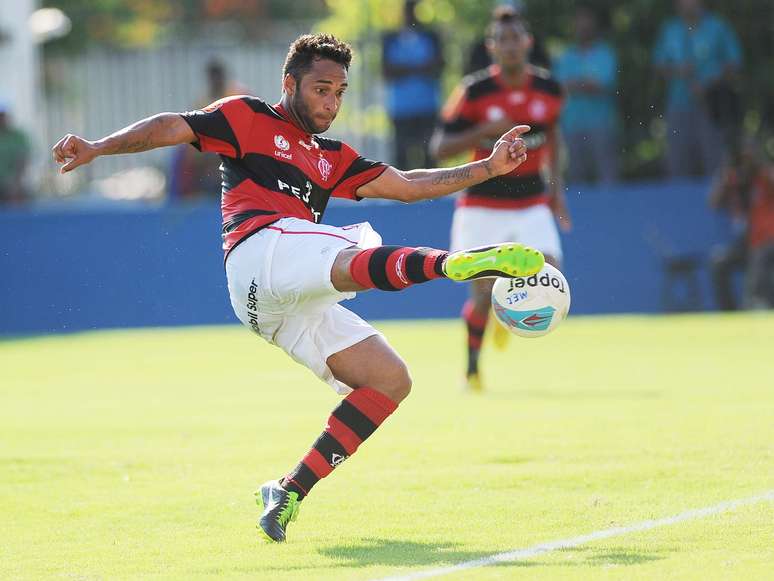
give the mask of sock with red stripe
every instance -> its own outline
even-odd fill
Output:
[[[296,492],[301,500],[319,480],[327,476],[337,466],[356,451],[361,443],[373,433],[389,415],[395,411],[397,404],[382,393],[367,387],[362,387],[349,394],[333,411],[322,434],[315,442],[310,450],[293,470],[282,479],[282,486],[287,490]]]
[[[474,301],[469,300],[463,305],[462,316],[466,323],[468,342],[468,365],[467,374],[470,375],[478,373],[478,363],[479,355],[488,319],[488,311],[481,313],[476,310]]]
[[[428,248],[419,248],[395,246],[381,246],[362,251],[354,257],[350,264],[350,274],[355,282],[366,288],[376,288],[387,291],[396,291],[404,289],[414,284],[425,282],[434,279],[445,277],[442,267],[449,252]]]

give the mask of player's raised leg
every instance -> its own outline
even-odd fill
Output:
[[[488,277],[514,277],[529,276],[541,270],[545,261],[542,253],[530,247],[517,243],[507,243],[449,253],[445,251],[422,247],[381,246],[365,250],[350,248],[340,252],[332,269],[331,280],[338,291],[359,291],[374,288],[387,291],[398,291],[413,285],[440,278],[448,278],[455,281],[465,281]]]
[[[358,447],[396,410],[398,405],[410,392],[411,380],[405,363],[381,335],[375,335],[328,357],[327,364],[335,378],[354,389],[332,412],[323,431],[297,466],[282,479],[265,483],[256,494],[258,503],[264,509],[258,525],[268,540],[280,542],[285,541],[287,524],[296,518],[301,501],[318,481],[327,476],[340,464],[357,451]]]

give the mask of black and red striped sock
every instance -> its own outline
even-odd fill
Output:
[[[301,500],[318,481],[331,473],[333,469],[356,451],[361,443],[372,434],[397,407],[395,402],[380,392],[367,387],[360,387],[350,394],[332,411],[324,431],[298,465],[283,478],[282,485],[286,490],[295,491]]]
[[[355,282],[366,288],[376,288],[387,291],[396,291],[404,289],[414,284],[425,282],[434,279],[445,277],[442,267],[448,252],[429,248],[419,248],[395,246],[381,246],[362,251],[353,258],[350,264],[350,275]]]
[[[468,364],[467,375],[478,373],[478,359],[488,319],[488,311],[482,314],[475,309],[475,302],[470,299],[463,305],[462,316],[466,323],[467,330],[468,358]]]

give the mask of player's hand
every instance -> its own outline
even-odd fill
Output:
[[[61,164],[60,173],[65,173],[90,162],[99,154],[93,143],[76,135],[66,134],[52,149],[52,154],[55,162]]]
[[[520,136],[531,130],[530,126],[524,125],[519,125],[512,128],[501,136],[495,144],[492,152],[487,160],[490,169],[494,175],[503,175],[511,172],[514,170],[527,159],[527,149],[525,141]]]

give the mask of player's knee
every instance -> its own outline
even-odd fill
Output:
[[[412,387],[412,379],[405,363],[401,362],[393,365],[390,370],[374,382],[373,388],[378,390],[397,403],[399,403],[409,395]]]

